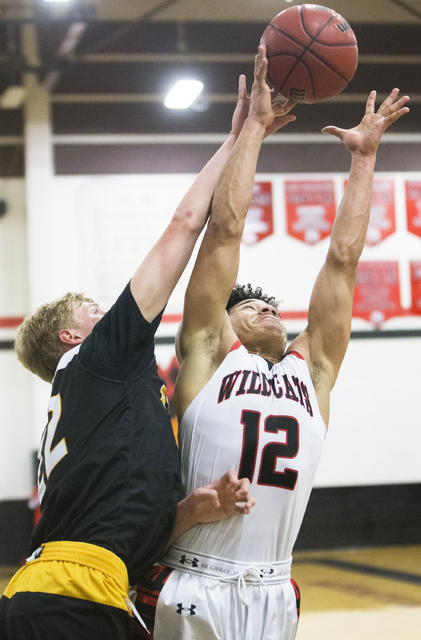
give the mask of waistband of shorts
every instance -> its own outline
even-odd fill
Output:
[[[227,559],[200,553],[176,546],[172,546],[164,557],[160,563],[177,570],[185,572],[199,574],[204,576],[220,578],[226,581],[231,579],[235,582],[241,574],[247,582],[266,582],[271,583],[288,582],[291,577],[291,572],[292,556],[289,560],[278,562],[256,562],[252,563],[233,561]]]
[[[71,562],[92,568],[105,574],[110,575],[128,591],[129,586],[127,570],[125,565],[121,559],[112,552],[102,547],[87,543],[70,541],[57,541],[43,544],[33,552],[26,562],[31,564],[52,561]]]

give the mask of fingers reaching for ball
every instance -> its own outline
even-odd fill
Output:
[[[372,91],[368,97],[364,117],[358,125],[350,129],[343,129],[333,126],[328,126],[323,129],[321,133],[329,133],[339,138],[352,153],[357,153],[361,155],[371,156],[375,155],[382,136],[388,127],[403,115],[410,111],[406,104],[410,97],[405,95],[398,99],[399,89],[394,88],[389,95],[382,103],[376,112],[375,107],[375,103],[377,95],[376,91]]]

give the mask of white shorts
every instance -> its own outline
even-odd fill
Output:
[[[192,553],[173,546],[164,561],[166,566],[155,566],[144,582],[138,586],[136,607],[151,632],[149,636],[136,625],[134,637],[148,637],[157,640],[295,640],[299,613],[299,588],[290,577],[291,562],[259,565],[249,565]]]

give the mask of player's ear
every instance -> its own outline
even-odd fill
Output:
[[[66,344],[72,345],[74,346],[82,342],[83,338],[77,330],[78,329],[62,329],[59,333],[59,337],[60,341]]]

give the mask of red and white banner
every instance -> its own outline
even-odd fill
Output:
[[[408,231],[416,235],[421,237],[421,181],[406,181],[405,184],[406,201],[407,223]]]
[[[415,261],[410,263],[410,269],[412,301],[411,309],[412,313],[417,315],[421,315],[421,261]]]
[[[384,320],[397,315],[401,315],[399,271],[398,261],[382,261],[380,262],[360,262],[358,266],[357,280],[353,304],[353,316],[360,317],[373,322],[376,327],[380,326]]]
[[[393,180],[378,180],[374,179],[373,184],[370,218],[366,238],[366,245],[371,246],[376,245],[392,234],[396,232],[395,207],[395,186]]]
[[[330,181],[285,181],[285,187],[287,230],[289,235],[309,244],[314,244],[330,235],[336,212],[334,182]]]
[[[249,209],[246,220],[245,227],[242,238],[242,243],[248,245],[252,245],[257,243],[274,233],[273,215],[272,186],[272,182],[255,182],[253,188],[253,193]]]

